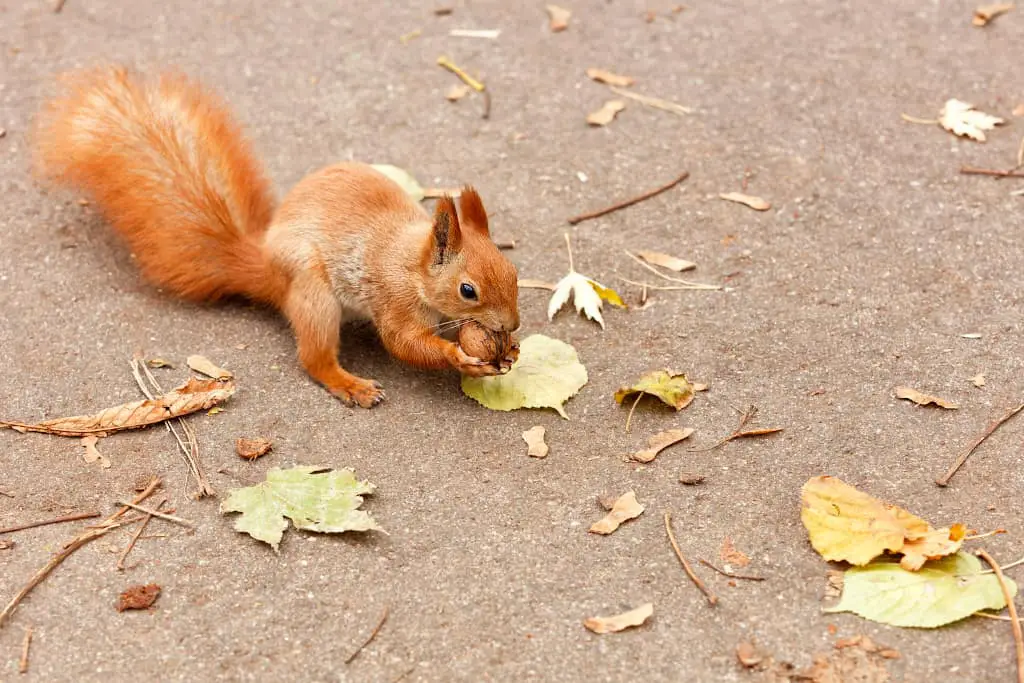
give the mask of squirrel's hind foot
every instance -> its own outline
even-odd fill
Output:
[[[352,378],[355,379],[344,387],[330,389],[331,393],[350,407],[359,406],[363,408],[371,408],[383,402],[386,397],[381,384],[375,380],[370,380],[359,378]]]

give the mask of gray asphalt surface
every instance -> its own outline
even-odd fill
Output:
[[[970,26],[971,3],[692,2],[678,15],[670,2],[575,2],[569,31],[550,34],[542,3],[456,2],[452,16],[433,16],[434,3],[322,2],[251,3],[70,0],[59,15],[40,0],[0,0],[0,301],[0,417],[27,421],[90,412],[138,397],[127,363],[134,351],[180,363],[158,375],[167,386],[184,379],[183,358],[199,352],[236,372],[240,389],[223,414],[193,418],[211,481],[220,491],[261,481],[268,467],[301,464],[350,466],[380,489],[365,505],[390,534],[323,536],[288,531],[279,554],[235,531],[214,500],[190,501],[175,444],[161,427],[102,440],[110,470],[83,463],[77,440],[0,432],[0,526],[111,504],[147,475],[160,474],[179,514],[199,523],[194,536],[155,522],[150,529],[170,537],[139,542],[123,575],[113,569],[128,534],[112,534],[78,551],[27,599],[0,636],[0,679],[33,681],[224,680],[469,681],[747,681],[732,652],[750,637],[778,658],[806,665],[838,637],[864,633],[904,654],[889,666],[897,680],[1008,681],[1015,661],[1009,624],[977,619],[930,631],[898,629],[821,611],[826,564],[810,547],[799,519],[799,487],[812,475],[830,473],[937,523],[1010,531],[984,544],[1003,563],[1023,556],[1022,422],[1010,423],[986,442],[946,490],[931,483],[987,422],[1021,400],[1024,375],[1021,221],[1021,180],[959,176],[959,165],[1012,167],[1022,130],[1009,111],[1024,98],[1024,14],[1012,12],[983,30]],[[637,298],[618,278],[654,279],[624,256],[623,247],[662,250],[699,263],[692,279],[729,284],[728,292],[657,292],[645,311],[606,312],[607,331],[568,312],[547,323],[545,292],[529,289],[520,297],[525,334],[542,332],[576,345],[591,381],[567,406],[570,422],[550,412],[493,413],[460,394],[457,376],[416,371],[391,362],[368,330],[346,331],[343,365],[384,383],[390,400],[375,411],[347,410],[304,376],[283,320],[245,304],[202,307],[177,302],[140,281],[127,252],[79,196],[42,190],[29,176],[27,129],[56,72],[109,61],[151,69],[174,64],[220,91],[242,119],[280,192],[317,167],[342,159],[394,163],[431,185],[476,184],[490,209],[494,235],[518,241],[511,255],[523,277],[555,280],[565,272],[565,218],[654,187],[689,169],[683,188],[570,230],[578,269]],[[629,435],[612,392],[644,371],[669,365],[712,387],[681,414],[641,406]],[[681,571],[662,530],[662,513],[670,510],[687,557],[715,560],[726,536],[754,559],[748,570],[768,579],[736,585],[698,568],[722,599],[711,609]],[[760,426],[785,426],[783,434],[694,454],[679,445],[643,467],[622,458],[663,428],[694,426],[693,446],[708,446],[735,428],[738,406],[758,405]],[[637,90],[696,108],[687,118],[631,104],[610,127],[589,130],[583,119],[610,96],[583,74],[594,65],[634,76]],[[58,525],[9,535],[16,547],[0,551],[0,600],[5,602],[81,525]],[[931,117],[952,96],[1012,120],[982,145],[900,120],[900,112]],[[442,95],[456,80],[433,63],[442,53],[481,76],[494,95],[491,119],[481,120],[479,97],[451,104]],[[607,538],[585,532],[603,513],[594,498],[633,488],[648,511]],[[582,628],[583,617],[621,612],[650,600],[656,615],[641,629],[597,637]],[[129,583],[161,583],[163,594],[152,612],[118,614],[112,604]],[[918,408],[891,396],[901,383],[960,402],[957,411]],[[264,436],[276,442],[273,454],[250,465],[232,453],[238,436]],[[520,432],[545,424],[552,453],[543,462],[526,458]],[[765,214],[716,199],[719,192],[739,191],[748,173],[747,191],[773,201]],[[15,673],[24,626],[35,628],[29,675]],[[388,607],[391,615],[373,643],[350,665],[343,664]],[[448,37],[451,28],[500,28],[497,41]],[[677,483],[681,468],[708,476],[700,488]],[[979,372],[988,380],[981,390],[967,380]]]

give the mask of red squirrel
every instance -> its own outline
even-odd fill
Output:
[[[466,354],[457,344],[438,335],[440,329],[472,320],[501,333],[519,328],[517,271],[490,239],[487,214],[478,193],[469,186],[462,190],[457,211],[452,197],[439,199],[433,218],[398,185],[366,164],[342,163],[325,168],[302,179],[275,209],[270,186],[239,128],[220,99],[180,74],[138,75],[118,66],[72,73],[66,77],[67,91],[44,106],[35,135],[36,171],[45,178],[87,193],[130,247],[145,278],[187,300],[208,302],[236,295],[275,307],[289,320],[297,339],[299,359],[310,375],[346,404],[372,408],[385,398],[380,383],[348,373],[338,362],[341,324],[346,319],[371,319],[388,353],[412,365],[430,369],[453,368],[466,375],[483,376],[506,372],[519,354],[516,346],[497,366]]]

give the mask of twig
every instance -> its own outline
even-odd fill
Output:
[[[129,506],[124,506],[105,519],[102,526],[85,531],[68,543],[42,567],[0,612],[0,629],[5,625],[22,600],[52,572],[58,566],[79,548],[119,527],[125,523],[116,521],[129,510]],[[143,491],[134,498],[134,504],[140,503],[153,493],[161,483],[160,478],[154,477]]]
[[[704,452],[713,450],[735,439],[767,435],[783,431],[784,428],[768,428],[756,429],[744,431],[743,427],[756,415],[758,408],[752,404],[742,415],[738,426],[733,432],[711,446],[700,449],[690,449],[691,452]]]
[[[516,248],[516,244],[515,240],[509,240],[507,241],[499,242],[495,242],[496,247],[501,250],[510,250]]]
[[[670,189],[681,183],[689,177],[689,172],[686,171],[676,178],[667,184],[656,189],[600,210],[587,213],[568,219],[569,225],[575,225],[581,222],[602,216],[607,214],[630,206],[653,197]]]
[[[1015,646],[1017,662],[1017,683],[1024,683],[1024,637],[1012,596],[1006,584],[1000,567],[990,554],[982,549],[977,549],[975,554],[985,560],[991,567],[995,574],[1006,602],[1010,618]]]
[[[351,663],[374,639],[376,637],[383,626],[388,616],[389,612],[388,607],[385,607],[377,624],[368,637],[349,657],[344,660],[345,664]]]
[[[661,286],[643,282],[635,281],[619,276],[618,279],[629,284],[641,287],[648,290],[661,291],[688,290],[722,290],[721,286],[696,283],[689,285],[665,286]]]
[[[125,568],[124,563],[128,555],[135,545],[137,541],[141,536],[153,515],[147,514],[144,518],[141,524],[133,535],[129,543],[121,554],[117,562],[116,567],[118,571],[124,571]],[[158,511],[166,501],[166,497],[157,503],[156,510]]]
[[[97,512],[88,512],[86,513],[76,513],[52,519],[18,525],[0,529],[0,534],[4,534],[42,526],[99,517],[101,513]]]
[[[999,528],[985,533],[974,535],[965,535],[962,540],[967,541],[979,540],[987,537],[1009,533],[1006,529]]]
[[[743,575],[728,572],[718,567],[706,560],[701,558],[699,561],[703,565],[724,576],[735,579],[739,579],[755,581],[763,581],[767,578],[759,576]]]
[[[901,118],[905,121],[912,123],[930,125],[935,125],[939,123],[939,119],[926,119],[915,117],[901,112]]]
[[[662,273],[649,264],[644,261],[634,254],[627,250],[623,250],[627,255],[641,265],[659,277],[668,281],[687,285],[687,288],[698,289],[706,289],[721,290],[721,286],[698,283],[675,277]]]
[[[979,611],[972,613],[972,616],[976,616],[994,620],[1006,621],[1010,621],[1012,620],[1009,616],[993,614],[986,613],[986,612]],[[1020,621],[1018,618],[1018,622]]]
[[[674,536],[671,525],[671,513],[666,511],[664,515],[665,526],[667,534],[673,549],[688,576],[707,598],[710,605],[713,606],[717,604],[717,598],[714,594],[693,571],[691,567],[681,552]]]
[[[437,59],[438,65],[453,73],[459,78],[468,86],[474,90],[481,93],[485,91],[485,85],[480,81],[472,77],[464,70],[452,62],[446,56],[442,56]]]
[[[1024,402],[1022,404],[1013,409],[1002,417],[990,423],[983,433],[962,453],[958,456],[955,462],[943,476],[936,480],[936,484],[942,487],[947,486],[954,475],[976,449],[994,432],[1003,424],[1020,412],[1024,409]]]
[[[569,264],[569,268],[570,272],[574,270],[573,255],[572,255],[570,239],[568,232],[564,233],[564,237],[566,244],[568,255]]]
[[[1007,565],[1002,565],[1000,569],[1005,570],[1016,567],[1024,563],[1024,558],[1020,559]],[[986,574],[989,573],[994,573],[993,570],[986,570],[978,573]]]
[[[144,513],[148,515],[186,526],[193,529],[195,528],[195,523],[169,514],[164,513],[132,503],[118,501],[117,504],[129,507]]]
[[[1024,178],[1024,172],[1014,170],[1009,170],[989,169],[964,166],[960,170],[960,174],[969,175],[980,175],[1002,177]]]
[[[626,423],[625,428],[625,432],[629,434],[631,419],[636,407],[640,400],[646,393],[641,391],[638,394],[636,399],[633,403],[629,412]]]
[[[484,102],[484,107],[481,116],[483,120],[487,120],[490,118],[491,110],[491,97],[490,90],[485,89],[481,91]]]
[[[29,666],[29,655],[30,647],[33,635],[33,629],[29,626],[25,631],[20,659],[19,658],[18,670],[20,674],[24,674],[28,672]]]
[[[647,106],[683,115],[693,113],[693,109],[679,104],[658,98],[644,95],[628,90],[614,86],[608,86],[611,91],[621,96],[631,99]]]

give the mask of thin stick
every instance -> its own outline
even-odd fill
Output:
[[[125,567],[124,563],[128,555],[135,545],[147,526],[153,515],[147,514],[144,518],[141,524],[133,535],[129,543],[121,554],[116,565],[117,571],[124,571]],[[159,510],[166,501],[166,497],[157,503],[156,509]]]
[[[690,449],[690,452],[706,452],[719,447],[735,439],[767,435],[781,432],[785,428],[771,428],[755,429],[747,431],[743,429],[746,425],[756,414],[758,409],[752,404],[742,415],[738,426],[733,432],[709,447],[698,449]]]
[[[59,13],[63,10],[66,0],[57,0],[54,6],[53,11],[55,13]]]
[[[743,575],[731,573],[726,571],[703,559],[699,559],[699,562],[705,566],[724,576],[735,579],[739,579],[755,581],[763,581],[767,578],[759,576]]]
[[[344,660],[345,664],[351,663],[375,638],[381,629],[388,616],[389,612],[388,607],[385,607],[377,624],[368,637],[349,657]]]
[[[496,247],[501,250],[510,250],[515,249],[516,245],[515,239],[502,242],[495,242]]]
[[[652,266],[644,261],[634,254],[627,250],[624,250],[624,253],[657,276],[665,280],[681,284],[700,289],[721,289],[720,286],[701,284],[667,275],[657,270]]]
[[[640,400],[645,394],[644,392],[639,392],[636,399],[633,403],[629,412],[626,423],[625,428],[625,432],[629,434],[630,428],[630,422],[636,407]]]
[[[658,98],[648,96],[637,93],[614,86],[608,86],[611,91],[621,96],[631,99],[647,106],[684,115],[693,113],[693,109],[679,104]]]
[[[1002,177],[1024,178],[1024,172],[1013,170],[1005,170],[978,168],[965,166],[960,168],[960,174],[969,175],[980,175]]]
[[[487,120],[490,118],[491,110],[491,95],[490,90],[484,89],[481,93],[483,97],[484,103],[483,111],[481,116],[483,120]]]
[[[983,612],[979,611],[972,613],[972,616],[976,616],[994,620],[1007,621],[1011,621],[1011,617],[1003,615],[990,614]],[[1018,618],[1018,622],[1020,621]]]
[[[713,592],[709,589],[693,571],[691,567],[681,552],[674,536],[671,525],[671,513],[666,511],[664,515],[665,526],[667,534],[673,549],[688,576],[707,598],[710,605],[713,606],[717,604],[717,598]]]
[[[1017,683],[1024,683],[1024,635],[1011,594],[1006,584],[1000,566],[984,549],[977,549],[975,554],[985,560],[991,567],[995,574],[1006,602],[1010,618],[1015,646],[1017,662]]]
[[[195,523],[175,516],[144,507],[134,503],[122,502],[118,501],[117,504],[126,506],[144,513],[148,515],[186,526],[195,529]]]
[[[643,282],[635,281],[619,276],[618,277],[621,281],[650,290],[662,291],[679,290],[722,290],[722,286],[697,283],[689,285],[665,286],[661,286]]]
[[[86,513],[76,513],[52,519],[24,524],[0,529],[0,534],[4,534],[42,526],[99,517],[101,513],[97,512],[88,512]]]
[[[101,527],[89,529],[73,539],[68,543],[42,567],[0,612],[0,629],[5,625],[22,600],[52,572],[58,566],[79,548],[96,539],[123,525],[118,519],[128,511],[130,507],[124,506],[105,519]],[[140,503],[155,491],[162,481],[155,476],[146,488],[133,499],[135,504]]]
[[[1002,565],[1000,569],[1005,570],[1016,567],[1024,563],[1024,558],[1020,559],[1007,565]],[[991,570],[986,570],[978,573],[986,574],[989,573],[995,573]]]
[[[939,123],[939,119],[926,119],[915,117],[901,112],[901,118],[905,121],[912,123],[930,125],[934,125]]]
[[[24,674],[28,672],[29,666],[29,652],[34,630],[30,627],[25,630],[25,632],[21,654],[19,661],[18,670],[20,674]]]
[[[992,422],[978,438],[962,453],[958,456],[956,460],[946,473],[940,478],[936,480],[936,484],[942,487],[947,486],[954,475],[976,449],[994,432],[1003,424],[1020,412],[1024,409],[1024,402],[1022,404],[1013,409],[1002,417]]]
[[[689,172],[686,171],[676,178],[667,184],[651,191],[600,210],[579,215],[575,217],[568,219],[569,225],[575,225],[581,222],[602,216],[627,207],[648,199],[666,191],[681,183],[689,177]]]
[[[569,264],[569,268],[570,272],[574,271],[573,255],[572,255],[570,239],[568,232],[564,233],[564,237],[566,244],[568,255]]]
[[[979,540],[988,537],[1008,533],[1007,529],[1003,529],[999,528],[982,534],[972,535],[965,535],[963,538],[964,541],[968,541]],[[1004,569],[1007,567],[1003,567]]]

